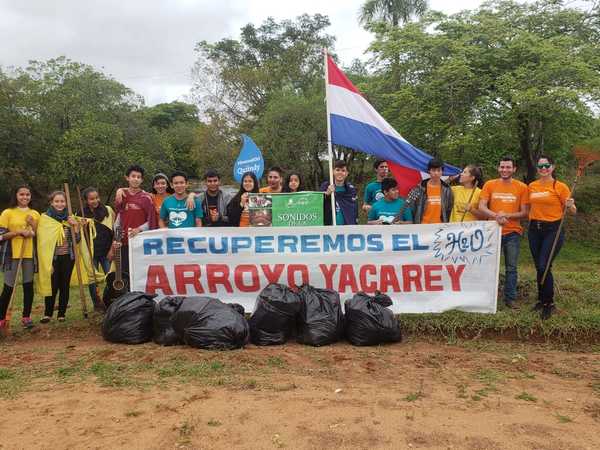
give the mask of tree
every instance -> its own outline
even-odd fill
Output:
[[[367,0],[360,9],[359,16],[359,21],[362,25],[366,26],[375,21],[382,21],[387,22],[397,27],[401,24],[410,22],[412,18],[417,18],[422,16],[428,9],[428,4],[427,0]]]
[[[600,52],[597,44],[600,33],[600,21],[585,11],[566,7],[559,0],[541,0],[534,3],[519,3],[512,1],[496,1],[484,4],[480,9],[449,16],[434,12],[417,22],[398,28],[383,23],[372,25],[377,37],[371,48],[375,55],[376,78],[367,85],[366,92],[381,112],[413,143],[456,164],[476,161],[493,165],[501,154],[508,153],[518,157],[526,169],[526,180],[535,178],[535,160],[540,153],[549,152],[560,160],[567,157],[567,149],[591,133],[594,113],[600,106]]]

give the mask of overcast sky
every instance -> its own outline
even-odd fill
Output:
[[[279,20],[293,18],[303,13],[329,15],[332,25],[328,31],[337,37],[336,50],[344,65],[350,63],[353,58],[361,57],[373,37],[357,24],[357,13],[364,0],[308,0],[294,1],[260,0],[72,0],[0,0],[0,66],[25,66],[29,60],[45,60],[63,55],[73,60],[89,64],[115,78],[143,96],[148,105],[176,100],[184,100],[191,87],[190,72],[195,59],[194,46],[198,41],[205,40],[213,42],[226,37],[237,38],[241,27],[248,23],[261,24],[269,15]],[[478,0],[430,0],[430,8],[452,13],[476,7],[482,2]]]

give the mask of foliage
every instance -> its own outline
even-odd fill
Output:
[[[360,9],[359,20],[363,25],[367,25],[372,22],[379,20],[391,23],[394,26],[409,22],[413,17],[420,17],[425,13],[428,7],[428,0],[367,0]]]

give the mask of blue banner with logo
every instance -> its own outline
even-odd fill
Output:
[[[241,180],[244,173],[249,172],[253,172],[259,180],[262,176],[264,171],[264,160],[261,151],[249,136],[242,134],[243,144],[239,155],[233,167],[233,175],[236,182],[241,183]]]

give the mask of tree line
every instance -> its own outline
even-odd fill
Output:
[[[94,184],[107,196],[120,184],[124,167],[134,162],[142,164],[149,173],[181,169],[197,177],[205,168],[216,168],[227,180],[240,147],[240,133],[250,134],[262,150],[267,163],[303,172],[310,188],[327,177],[326,157],[327,149],[322,48],[328,48],[335,55],[335,37],[328,33],[329,17],[317,14],[279,21],[268,19],[260,25],[244,25],[238,38],[196,43],[193,88],[188,102],[175,102],[148,107],[131,89],[95,68],[61,57],[14,69],[0,68],[0,179],[0,203],[4,203],[16,183],[29,182],[38,198],[66,181],[83,186]],[[534,161],[541,152],[551,154],[563,168],[570,163],[570,149],[574,144],[597,141],[600,131],[600,9],[598,2],[581,2],[578,8],[559,0],[543,0],[527,3],[493,0],[476,9],[449,15],[427,9],[427,1],[366,1],[357,18],[374,36],[369,48],[371,57],[366,63],[354,61],[344,70],[375,108],[411,143],[454,164],[480,163],[491,176],[499,156],[509,153],[520,161],[526,181],[535,175]],[[373,175],[368,156],[345,148],[334,148],[336,158],[348,161],[352,180],[360,185]]]

